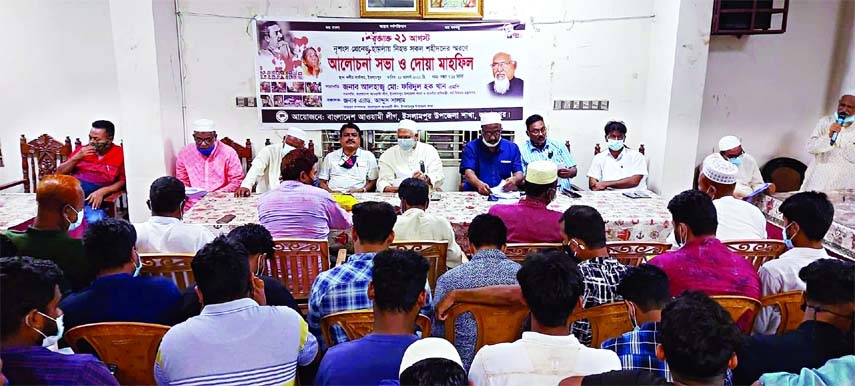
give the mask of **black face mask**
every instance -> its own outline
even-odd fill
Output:
[[[355,155],[351,156],[346,160],[344,160],[340,167],[347,169],[351,169],[352,167],[356,165],[357,154],[353,154]]]

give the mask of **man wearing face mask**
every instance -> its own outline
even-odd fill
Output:
[[[188,144],[179,152],[176,162],[176,177],[183,182],[185,186],[204,189],[209,192],[233,192],[239,188],[244,176],[242,166],[237,154],[234,149],[218,140],[214,122],[207,119],[200,119],[193,122],[194,130],[193,135],[194,143]]]
[[[137,322],[169,325],[173,323],[180,304],[180,293],[174,283],[167,278],[156,276],[139,276],[142,265],[141,259],[134,247],[136,240],[136,232],[131,224],[123,220],[109,218],[87,227],[83,240],[86,257],[98,271],[96,279],[84,290],[68,295],[60,302],[60,306],[65,312],[65,325],[67,329],[86,324],[105,322]]]
[[[88,223],[94,223],[106,217],[106,213],[100,209],[103,200],[111,194],[122,191],[125,186],[125,177],[122,147],[113,145],[115,127],[111,121],[99,120],[92,123],[92,127],[89,133],[89,145],[76,148],[66,161],[57,167],[56,174],[66,174],[71,175],[78,179],[84,192],[86,201],[85,216]]]
[[[385,150],[379,159],[379,178],[377,184],[377,190],[381,192],[396,192],[401,181],[410,177],[422,179],[429,185],[439,190],[443,177],[442,162],[436,149],[432,146],[424,142],[420,142],[415,120],[404,119],[399,123],[397,133],[398,144]]]
[[[744,151],[739,138],[732,136],[723,136],[718,143],[719,155],[726,160],[735,165],[738,169],[737,181],[733,196],[740,200],[749,195],[756,190],[762,187],[765,183],[756,160],[749,154]],[[767,193],[771,194],[775,193],[776,189],[775,185],[771,184],[767,189]]]
[[[372,152],[361,149],[361,137],[362,133],[359,127],[353,123],[346,123],[340,129],[339,133],[340,148],[326,155],[321,166],[319,177],[319,187],[330,192],[356,193],[373,191],[377,183],[379,168],[377,160]]]
[[[625,146],[627,128],[623,122],[615,121],[609,121],[604,128],[608,151],[595,155],[588,173],[589,181],[589,188],[596,191],[607,190],[646,190],[647,163],[644,155]]]
[[[839,100],[836,113],[820,119],[807,143],[807,151],[814,155],[814,159],[807,168],[801,191],[829,191],[841,189],[855,189],[855,181],[852,170],[855,165],[855,129],[852,125],[855,120],[855,90],[842,96]]]
[[[80,226],[84,217],[84,194],[77,179],[66,175],[48,175],[41,179],[36,190],[37,212],[34,223],[25,231],[8,230],[6,234],[20,255],[50,260],[57,264],[64,272],[63,280],[59,287],[63,293],[81,289],[88,285],[94,277],[94,272],[84,255],[81,241],[70,237],[68,232]]]
[[[500,113],[488,112],[481,114],[481,138],[473,140],[466,144],[461,158],[460,171],[464,178],[463,190],[470,191],[476,191],[483,195],[491,195],[490,189],[499,186],[504,191],[514,190],[523,182],[522,162],[520,150],[516,144],[502,138],[502,118]]]
[[[563,213],[546,208],[555,198],[557,189],[558,171],[556,164],[550,161],[534,161],[528,165],[524,185],[525,197],[514,204],[502,204],[492,206],[487,212],[502,219],[508,230],[508,243],[557,243],[562,240],[559,227],[555,226],[561,218]],[[545,228],[543,224],[549,224]]]
[[[347,229],[353,226],[351,215],[339,206],[330,193],[313,185],[317,172],[317,157],[309,149],[296,149],[286,154],[281,164],[281,184],[259,198],[257,205],[260,224],[267,228],[275,238],[289,237],[294,238],[327,239],[330,229]]]
[[[27,257],[0,257],[0,293],[6,294],[0,305],[0,355],[3,359],[3,373],[17,384],[48,385],[64,384],[73,385],[119,385],[106,366],[106,365],[90,354],[65,355],[53,351],[64,331],[63,312],[59,305],[61,296],[59,288],[62,272],[53,262]]]
[[[285,154],[297,148],[304,148],[307,140],[307,135],[305,131],[295,127],[290,127],[283,138],[283,142],[280,145],[275,143],[264,147],[257,154],[239,187],[235,192],[235,197],[250,197],[254,187],[256,193],[263,193],[278,186],[280,182],[279,179],[281,171],[281,161]]]
[[[165,176],[157,179],[151,184],[149,199],[146,203],[151,211],[151,216],[146,222],[134,224],[137,235],[136,248],[139,253],[194,253],[214,238],[213,233],[203,226],[196,224],[186,224],[182,222],[184,204],[186,200],[185,188],[182,182],[173,176]]]

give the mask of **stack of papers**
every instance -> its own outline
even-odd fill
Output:
[[[500,202],[505,201],[518,201],[521,196],[519,191],[504,191],[502,187],[503,184],[498,185],[498,186],[491,188],[491,195],[500,201]]]

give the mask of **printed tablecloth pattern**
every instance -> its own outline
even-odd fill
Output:
[[[4,193],[0,195],[0,231],[4,231],[10,228],[13,228],[27,222],[35,217],[37,205],[34,193]]]

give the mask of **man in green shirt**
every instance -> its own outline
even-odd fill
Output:
[[[72,239],[67,232],[76,229],[83,221],[84,194],[78,180],[72,176],[62,175],[50,175],[42,178],[37,188],[36,197],[38,208],[35,222],[25,231],[7,231],[6,235],[16,247],[18,255],[50,260],[57,264],[64,274],[60,288],[63,293],[81,289],[87,286],[95,276],[84,256],[81,239]]]

